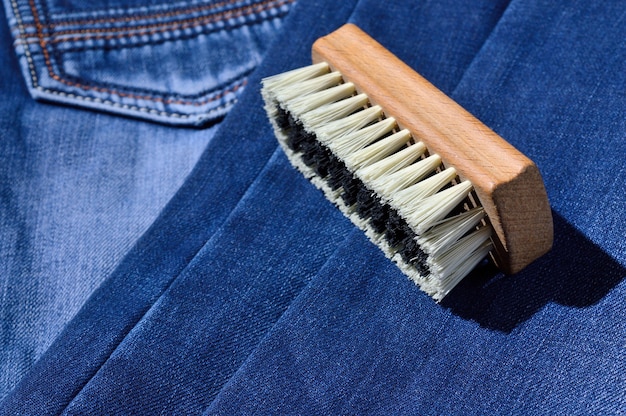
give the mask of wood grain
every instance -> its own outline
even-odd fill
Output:
[[[333,69],[341,72],[345,80],[353,82],[359,91],[368,94],[372,103],[381,106],[387,116],[394,116],[401,128],[409,129],[415,139],[423,142],[431,153],[438,153],[446,165],[455,167],[460,177],[471,181],[496,233],[494,258],[499,267],[507,273],[516,273],[550,249],[553,241],[552,215],[542,178],[535,164],[467,111],[392,54],[355,25],[347,24],[331,34],[316,41],[312,52],[314,62],[326,61]]]

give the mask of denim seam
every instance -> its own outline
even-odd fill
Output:
[[[173,98],[165,99],[161,97],[147,96],[141,96],[119,91],[119,89],[104,88],[77,82],[72,82],[58,75],[53,68],[48,47],[49,43],[45,41],[46,38],[43,33],[44,26],[40,20],[37,6],[34,0],[28,0],[37,33],[38,42],[41,48],[46,67],[51,78],[60,83],[85,90],[93,90],[98,92],[116,95],[122,98],[128,98],[158,102],[165,104],[173,104],[199,106],[218,100],[230,93],[234,93],[246,84],[246,79],[228,89],[224,89],[216,95],[201,101],[182,100]],[[237,101],[237,97],[233,97],[221,105],[205,112],[194,114],[188,114],[158,110],[149,107],[119,103],[108,99],[85,96],[44,87],[39,84],[32,52],[27,42],[23,42],[24,54],[26,58],[33,88],[42,92],[63,97],[112,106],[126,110],[137,111],[162,116],[184,119],[194,116],[202,116],[207,117],[213,114],[218,113],[233,105]],[[26,40],[31,37],[26,32],[26,27],[23,20],[16,0],[10,0],[16,19],[21,39]],[[279,8],[296,0],[286,0],[277,3]],[[270,6],[260,11],[271,10]],[[274,4],[270,1],[263,4]]]
[[[249,22],[240,22],[232,23],[225,27],[216,28],[212,27],[214,23],[223,21],[210,22],[208,27],[205,23],[191,26],[196,29],[193,33],[177,33],[178,28],[174,27],[170,30],[160,31],[154,34],[162,35],[167,34],[168,36],[161,39],[144,40],[134,34],[128,34],[129,40],[133,42],[132,44],[113,44],[109,43],[97,45],[88,45],[82,40],[92,40],[89,38],[77,38],[74,40],[65,42],[68,39],[55,40],[54,36],[44,36],[44,39],[52,38],[48,44],[69,44],[74,46],[63,46],[61,53],[85,51],[87,50],[116,49],[128,49],[146,45],[154,45],[179,40],[192,39],[200,35],[204,35],[222,31],[234,30],[245,26],[249,27],[273,19],[285,17],[286,12],[279,12],[269,17],[261,17],[257,15],[249,15],[257,20]],[[40,40],[35,34],[31,34],[22,39],[17,40],[13,43],[17,46],[32,44],[40,44]],[[283,3],[283,5],[292,3],[297,0],[290,0]],[[104,41],[107,42],[118,38],[111,38]],[[45,24],[41,26],[46,28]]]
[[[105,21],[116,16],[139,15],[151,16],[153,14],[168,13],[168,11],[183,10],[191,10],[193,13],[193,7],[203,7],[209,0],[180,0],[170,3],[159,3],[151,5],[131,6],[118,5],[108,8],[84,8],[74,11],[52,11],[50,16],[54,21],[71,24],[72,22],[86,20]],[[234,4],[238,2],[244,3],[250,0],[229,0],[226,4]]]
[[[287,4],[291,3],[296,0],[264,0],[264,1],[250,5],[199,16],[178,20],[131,26],[98,27],[94,28],[61,30],[52,32],[52,38],[51,42],[55,43],[73,41],[97,39],[112,37],[127,37],[149,35],[157,32],[181,29],[219,22],[234,18],[257,15],[264,11],[277,9]],[[99,33],[120,32],[124,31],[140,31],[137,33],[123,33],[115,35],[98,35]],[[68,35],[85,35],[56,40],[53,38]],[[175,26],[171,29],[160,30],[158,29],[169,26]],[[133,19],[130,21],[140,22],[140,19]],[[49,27],[52,25],[45,25]]]
[[[214,17],[222,17],[220,14],[227,13],[231,13],[236,10],[241,10],[244,8],[237,8],[202,16],[197,16],[193,19],[210,19],[208,22],[202,21],[189,27],[197,28],[204,25],[223,22],[230,20],[234,17],[241,17],[241,13],[235,16],[224,16],[221,20]],[[69,31],[53,31],[54,27],[67,25],[52,22],[54,23],[41,23],[40,28],[48,30],[52,30],[50,35],[45,34],[41,34],[44,39],[50,39],[49,43],[72,43],[69,38],[63,39],[55,39],[58,37],[68,34]],[[32,31],[37,28],[34,23],[26,23],[22,22],[22,27],[31,30],[28,34],[24,32],[21,37],[14,42],[16,45],[33,44],[39,44],[41,41],[40,36]],[[85,34],[101,32],[120,31],[131,31],[142,27],[140,26],[105,26],[99,28],[75,30],[72,32]],[[173,20],[171,21],[154,24],[154,26],[175,26],[170,30],[163,31],[163,33],[174,34],[180,27],[176,25],[182,20]],[[113,25],[117,23],[130,20],[140,22],[142,19],[124,16],[119,18],[107,18],[106,23]],[[261,9],[260,12],[265,11],[279,9],[282,5],[294,2],[296,0],[288,0],[276,5]],[[64,52],[68,50],[98,49],[102,49],[102,46],[86,47],[76,47],[69,49],[64,49]],[[232,25],[227,28],[220,28],[220,30],[225,30],[240,27],[246,23],[242,23],[237,25]],[[260,13],[249,12],[244,15],[246,16],[260,17]],[[89,37],[76,37],[77,40],[92,39]],[[135,46],[136,44],[125,46],[126,45],[117,46],[118,48]],[[261,5],[257,3],[246,7],[250,8]],[[136,38],[136,34],[128,33],[127,36]],[[159,43],[159,41],[147,41],[143,43]],[[44,13],[47,20],[50,16],[50,13]],[[180,38],[188,38],[192,36],[180,36]],[[178,37],[164,40],[179,39]],[[202,32],[195,35],[200,34],[205,34],[208,32]],[[262,21],[268,20],[265,17]],[[107,44],[107,48],[112,47]],[[269,16],[272,18],[277,16]],[[190,21],[188,19],[182,21]]]
[[[235,91],[241,87],[237,84],[229,90],[225,90],[222,95],[209,98],[204,102],[175,100],[165,100],[158,98],[143,96],[137,96],[133,94],[124,93],[120,93],[115,89],[111,89],[98,87],[82,82],[73,82],[59,76],[55,71],[53,67],[49,49],[47,48],[48,43],[44,40],[45,36],[43,32],[43,25],[40,20],[39,14],[39,10],[34,0],[30,0],[29,3],[37,31],[37,35],[42,51],[46,66],[51,77],[57,81],[73,87],[89,90],[93,89],[98,92],[107,93],[112,93],[124,97],[143,100],[150,100],[160,102],[167,104],[196,105],[202,105],[208,102],[216,100],[227,93]]]
[[[60,14],[56,20],[48,25],[48,27],[78,25],[88,24],[95,25],[101,23],[116,23],[122,21],[138,21],[173,17],[181,15],[190,14],[217,9],[239,3],[243,3],[244,0],[228,0],[217,3],[199,4],[195,6],[179,8],[168,4],[163,4],[139,8],[117,9],[105,10],[99,9],[90,11],[81,9],[80,13],[89,14],[101,13],[103,17],[98,17],[82,18],[78,17],[74,18],[66,18],[67,14]],[[153,9],[161,6],[164,10],[159,12],[155,11],[144,14],[137,13],[138,10]],[[116,14],[125,16],[114,17]],[[185,4],[185,2],[180,3]]]
[[[211,101],[217,100],[229,93],[233,93],[246,86],[248,82],[247,79],[252,72],[253,68],[243,71],[241,75],[218,86],[192,94],[183,94],[172,92],[153,90],[148,88],[144,88],[120,86],[107,82],[84,82],[79,78],[72,75],[67,75],[63,70],[59,68],[59,72],[70,82],[81,83],[86,86],[93,87],[89,88],[99,92],[106,92],[110,89],[116,89],[121,97],[128,98],[142,99],[169,104],[176,104],[192,106],[201,106]],[[150,97],[143,96],[138,94],[145,94]],[[101,87],[104,91],[98,91]]]
[[[274,150],[263,165],[242,194],[239,200],[224,219],[219,227],[209,236],[198,250],[194,254],[176,276],[171,279],[163,290],[154,301],[147,308],[138,319],[119,340],[116,346],[110,352],[104,360],[99,364],[97,369],[93,373],[78,390],[59,414],[63,414],[70,406],[73,402],[97,375],[102,369],[117,350],[138,325],[150,312],[174,284],[185,272],[202,251],[215,237],[223,228],[226,223],[231,219],[238,206],[258,181],[260,176],[274,158],[278,152],[282,152],[282,149],[277,145]]]
[[[260,3],[239,8],[187,19],[136,26],[124,26],[104,27],[89,29],[77,29],[58,31],[52,31],[50,35],[45,35],[41,29],[52,29],[56,24],[35,23],[28,25],[24,24],[24,28],[35,28],[38,32],[25,36],[18,44],[40,44],[43,40],[46,44],[73,43],[81,43],[87,40],[112,40],[126,38],[130,39],[159,34],[174,34],[182,29],[197,28],[241,17],[259,18],[263,21],[282,16],[279,14],[275,16],[261,16],[262,12],[277,10],[284,6],[295,2],[295,0],[267,0]],[[186,35],[182,34],[166,39],[164,41],[195,37],[201,34],[211,33],[216,29]],[[236,28],[246,25],[246,23],[235,23],[226,28],[221,28],[217,30],[224,30]],[[103,47],[73,47],[71,50],[98,49]],[[146,44],[159,43],[154,41],[144,41],[138,45]],[[99,33],[121,32],[127,31],[130,33],[104,34]],[[119,47],[132,47],[138,44],[129,45],[120,45]],[[60,37],[73,34],[78,36],[62,38]],[[31,12],[35,15],[35,7],[31,7]],[[115,19],[110,21],[115,24]]]
[[[137,111],[160,116],[182,119],[190,118],[190,115],[179,113],[159,111],[151,108],[122,104],[109,100],[95,98],[68,93],[62,91],[58,91],[43,87],[39,84],[35,66],[29,45],[25,44],[23,48],[33,88],[41,92],[79,100],[89,102],[100,103],[125,110]],[[23,40],[27,37],[21,14],[16,0],[10,0],[12,9],[16,19],[20,36]],[[207,116],[213,113],[223,110],[228,105],[224,105],[205,113]]]
[[[78,37],[62,39],[54,39],[54,34],[48,44],[53,45],[63,45],[62,53],[104,49],[128,49],[146,45],[154,45],[174,41],[192,39],[202,35],[235,30],[242,27],[248,27],[256,25],[272,19],[281,18],[285,16],[286,12],[278,12],[271,16],[263,17],[254,14],[244,15],[250,20],[246,22],[238,22],[230,23],[224,27],[215,27],[215,23],[225,22],[221,20],[201,23],[191,26],[187,26],[182,29],[194,29],[192,33],[178,33],[180,28],[174,25],[170,29],[154,31],[148,33],[144,32],[121,34],[113,36],[85,37]],[[31,37],[30,39],[20,42],[21,43],[40,44],[40,39]],[[115,42],[126,37],[132,44],[119,44]],[[144,40],[141,36],[164,36],[160,39],[156,39]],[[86,41],[91,41],[95,39],[103,43],[99,45],[88,45]],[[289,0],[281,3],[282,5],[291,4],[296,0]],[[275,9],[265,9],[268,10],[277,10]]]

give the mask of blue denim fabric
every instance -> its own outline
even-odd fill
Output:
[[[217,113],[213,114],[213,122],[201,130],[173,127],[85,110],[86,101],[75,101],[69,106],[34,102],[29,94],[39,97],[38,90],[27,84],[33,79],[28,71],[21,78],[19,63],[28,65],[23,38],[15,38],[16,59],[8,26],[3,23],[0,29],[1,48],[0,107],[0,230],[0,399],[5,396],[46,350],[91,294],[109,276],[183,183],[218,128]],[[125,76],[158,84],[162,90],[175,92],[180,85],[210,86],[214,92],[228,90],[227,78],[237,71],[245,76],[259,60],[281,24],[275,14],[260,14],[258,21],[241,20],[238,25],[187,37],[182,44],[175,40],[128,48],[91,48],[89,54],[100,54],[98,70],[119,83],[125,82],[117,63],[109,54],[123,52],[129,61],[136,54],[149,55],[142,61],[146,67],[136,65]],[[89,11],[71,14],[59,5],[49,4],[55,22],[93,19],[126,12],[118,8],[95,10],[91,3]],[[8,19],[15,36],[21,31],[13,11],[22,11],[21,23],[33,31],[30,2],[6,2]],[[87,62],[86,51],[61,53],[66,70],[79,67],[85,77],[91,76],[79,65]],[[167,54],[161,49],[168,47],[181,53],[181,46],[196,47],[192,61],[181,60],[175,53]],[[222,2],[230,8],[243,7],[250,2]],[[41,66],[41,56],[32,50],[30,57]],[[215,55],[231,54],[228,61],[215,60]],[[42,75],[32,75],[48,90],[56,86],[42,84]],[[210,4],[193,3],[194,8],[209,9]],[[58,99],[64,85],[58,84],[58,94],[47,98]],[[177,9],[186,10],[192,6],[176,3]],[[203,75],[202,84],[193,84],[193,79]],[[235,42],[237,53],[233,53],[233,46],[222,38]],[[204,62],[217,62],[209,70]],[[152,13],[152,9],[142,9],[144,14]],[[212,43],[223,47],[206,48]],[[42,10],[42,4],[31,3]],[[136,115],[128,110],[124,115]]]
[[[96,9],[95,5],[48,0],[6,0],[5,4],[15,32],[17,54],[30,91],[35,98],[76,105],[173,124],[192,125],[205,124],[225,115],[235,102],[246,83],[249,74],[259,62],[265,49],[294,0],[237,0],[163,3],[157,2],[105,2]]]
[[[168,413],[251,414],[614,414],[626,411],[624,278],[626,274],[624,161],[626,56],[623,28],[626,8],[620,4],[557,3],[537,0],[490,2],[431,2],[382,4],[373,1],[335,2],[330,0],[297,3],[286,22],[283,33],[216,134],[173,199],[112,274],[108,276],[0,406],[0,414]],[[293,170],[277,147],[263,112],[258,90],[259,78],[307,63],[311,41],[348,20],[358,24],[537,162],[544,175],[555,218],[555,249],[517,276],[505,276],[483,264],[439,305],[420,292],[306,181]]]

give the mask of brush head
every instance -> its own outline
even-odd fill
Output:
[[[314,60],[323,60],[313,65],[264,79],[262,92],[268,114],[280,143],[292,164],[302,172],[413,280],[425,291],[439,301],[466,275],[491,252],[497,263],[507,272],[516,272],[550,248],[552,240],[551,214],[542,181],[534,164],[502,139],[353,25],[347,25],[332,34],[317,41],[314,46]]]

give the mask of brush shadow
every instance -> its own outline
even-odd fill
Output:
[[[554,246],[550,252],[533,263],[520,273],[506,276],[501,273],[490,263],[483,264],[463,280],[440,304],[458,316],[475,321],[484,327],[508,333],[531,317],[548,303],[556,303],[566,306],[581,308],[592,306],[598,302],[626,277],[626,269],[572,226],[562,217],[553,210],[554,228]]]

